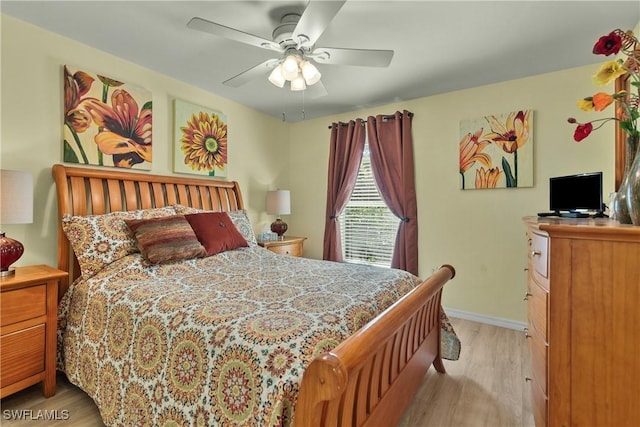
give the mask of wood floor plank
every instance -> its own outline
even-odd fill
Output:
[[[529,371],[529,362],[525,339],[522,332],[455,318],[451,321],[462,343],[462,350],[458,361],[444,361],[448,374],[438,374],[433,368],[427,373],[412,403],[401,420],[398,427],[533,427],[528,383],[524,381]],[[64,375],[58,374],[57,394],[49,399],[43,397],[40,386],[34,386],[1,400],[2,417],[1,424],[8,427],[26,427],[36,425],[44,425],[58,427],[104,427],[95,404],[83,391],[68,382]],[[32,418],[40,415],[58,418],[39,423]],[[31,418],[19,420],[15,419],[17,414]]]
[[[447,374],[442,375],[430,369],[411,405],[400,422],[399,427],[420,427],[424,426],[459,427],[493,426],[498,427],[534,427],[529,398],[528,385],[525,381],[529,365],[525,339],[522,332],[460,319],[451,318],[452,323],[462,343],[462,350],[458,361],[444,361]]]

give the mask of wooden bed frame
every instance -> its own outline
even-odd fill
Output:
[[[456,274],[453,266],[445,265],[431,276],[330,352],[319,356],[311,362],[304,373],[295,409],[295,427],[328,426],[394,426],[400,420],[431,364],[441,373],[446,372],[441,357],[441,330],[440,309],[442,286]],[[176,204],[211,210],[225,211],[245,208],[238,182],[174,176],[164,176],[123,171],[54,165],[52,169],[57,189],[59,220],[64,214],[85,215],[159,207]],[[58,268],[69,273],[72,281],[80,275],[79,266],[59,221],[58,240]],[[67,290],[68,282],[61,286],[60,296]]]

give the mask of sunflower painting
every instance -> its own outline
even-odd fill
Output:
[[[109,166],[150,170],[152,159],[152,99],[151,92],[143,88],[100,75],[65,65],[63,71],[64,107],[63,162],[103,166]]]
[[[174,151],[174,172],[222,177],[226,177],[227,155],[227,130],[226,115],[180,100],[175,100],[174,109],[175,116],[174,139],[176,141]]]
[[[504,114],[486,116],[480,119],[461,121],[460,126],[459,159],[459,171],[462,189],[511,188],[516,187],[533,187],[533,110],[520,110]]]

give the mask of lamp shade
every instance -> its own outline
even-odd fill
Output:
[[[298,74],[298,75],[295,79],[291,80],[290,86],[290,90],[293,91],[298,91],[305,90],[306,88],[305,80],[301,74]]]
[[[294,54],[289,54],[286,58],[281,65],[282,65],[282,74],[286,80],[292,81],[297,76],[299,71],[298,56]]]
[[[7,170],[0,170],[0,224],[27,224],[33,222],[33,178],[31,173],[21,171]]]
[[[30,173],[10,170],[0,170],[0,224],[25,224],[33,222],[33,178]],[[0,231],[0,277],[9,276],[15,274],[15,270],[9,267],[15,262],[23,255],[24,247],[21,242],[6,236],[4,232]]]
[[[276,86],[282,88],[284,85],[286,80],[285,79],[282,73],[282,66],[280,63],[271,73],[269,77],[269,81]]]
[[[290,204],[290,190],[275,190],[273,191],[268,191],[266,199],[266,209],[268,214],[275,215],[287,215],[291,213]]]
[[[316,83],[320,80],[321,74],[315,66],[308,61],[301,61],[301,71],[305,80],[307,85],[312,85]]]

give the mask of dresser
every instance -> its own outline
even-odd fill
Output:
[[[303,248],[304,240],[306,240],[306,237],[290,237],[284,236],[282,240],[264,241],[258,241],[259,245],[275,253],[289,255],[297,257],[302,257],[303,253]]]
[[[528,249],[528,279],[526,296],[528,323],[525,333],[531,358],[531,374],[525,379],[530,382],[534,419],[537,427],[544,426],[640,426],[640,227],[621,225],[606,219],[569,219],[526,217]]]
[[[37,265],[26,267],[16,267],[14,275],[0,278],[0,396],[1,398],[42,381],[43,391],[46,398],[55,394],[56,384],[56,343],[58,291],[59,281],[67,276],[67,273],[45,265]]]

